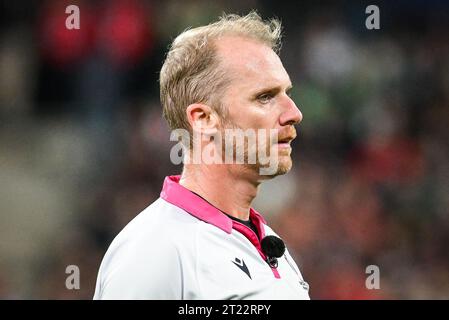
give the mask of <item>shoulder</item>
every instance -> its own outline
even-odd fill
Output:
[[[181,209],[159,198],[140,213],[124,227],[122,231],[118,234],[112,242],[108,251],[113,250],[123,245],[132,246],[138,246],[142,245],[150,251],[153,246],[150,244],[158,244],[159,246],[167,244],[173,245],[179,243],[185,244],[192,239],[192,233],[196,230],[199,220]]]
[[[97,291],[102,292],[109,287],[108,292],[118,292],[110,288],[118,288],[120,296],[124,295],[125,288],[132,288],[132,294],[138,294],[141,286],[140,292],[145,292],[145,297],[154,297],[154,292],[161,292],[162,287],[171,288],[177,288],[182,281],[182,268],[188,267],[188,261],[181,263],[183,257],[195,256],[196,236],[199,220],[177,207],[162,199],[158,199],[134,218],[114,239],[108,249],[101,264],[97,281]],[[170,293],[167,297],[173,297]]]

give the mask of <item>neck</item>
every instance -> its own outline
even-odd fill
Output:
[[[245,174],[245,169],[234,165],[198,165],[186,164],[179,183],[186,188],[198,194],[220,210],[230,215],[243,220],[249,220],[250,207],[253,200],[256,197],[259,183],[256,179],[252,179],[250,174]]]

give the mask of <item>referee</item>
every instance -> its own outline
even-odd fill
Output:
[[[172,130],[183,128],[193,140],[183,144],[186,148],[185,158],[192,160],[193,145],[198,145],[221,156],[230,149],[218,143],[224,140],[215,135],[237,129],[271,133],[264,138],[257,134],[256,144],[248,142],[231,144],[230,151],[244,150],[244,161],[227,163],[185,161],[182,176],[166,176],[159,198],[131,221],[115,238],[105,254],[99,270],[94,299],[309,299],[308,286],[280,237],[268,226],[261,214],[250,207],[257,194],[258,187],[263,181],[288,172],[292,165],[290,142],[296,137],[295,125],[302,121],[302,114],[290,97],[291,81],[278,55],[281,44],[281,26],[278,20],[263,21],[255,11],[245,16],[224,15],[215,23],[184,31],[173,41],[160,73],[160,93],[164,116]],[[262,174],[260,170],[273,163],[262,162],[260,153],[264,149],[276,165],[274,171]],[[195,141],[194,135],[211,138]],[[248,161],[254,156],[255,162]]]

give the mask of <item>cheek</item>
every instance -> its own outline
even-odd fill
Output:
[[[264,110],[259,112],[253,112],[255,113],[250,116],[250,121],[251,121],[254,128],[260,128],[269,129],[278,128],[279,116],[273,112],[268,112]]]
[[[278,121],[279,116],[275,114],[269,110],[262,108],[264,107],[250,105],[240,108],[240,111],[234,115],[235,123],[239,125],[239,127],[246,128],[251,128],[255,129],[264,128],[268,129],[275,128]]]

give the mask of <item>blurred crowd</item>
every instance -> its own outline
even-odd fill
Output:
[[[99,263],[114,236],[137,214],[158,197],[165,176],[179,174],[182,168],[171,164],[169,131],[162,117],[159,99],[158,74],[170,41],[187,26],[197,26],[215,20],[223,11],[244,14],[255,8],[266,18],[274,16],[281,18],[285,31],[281,57],[294,85],[293,97],[304,116],[293,147],[294,167],[291,173],[273,180],[262,186],[255,206],[267,219],[275,231],[283,237],[309,285],[311,299],[449,299],[449,154],[449,5],[440,1],[410,1],[380,2],[380,30],[366,30],[365,2],[312,2],[279,4],[275,1],[148,1],[144,0],[66,1],[49,0],[40,2],[2,1],[0,12],[0,299],[92,299]],[[81,10],[80,30],[67,30],[65,7],[76,3]],[[66,289],[66,268],[71,264],[80,268],[80,290]],[[380,290],[366,289],[366,268],[371,265],[379,266]]]

